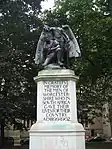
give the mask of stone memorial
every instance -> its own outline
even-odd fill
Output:
[[[36,64],[40,67],[41,71],[39,71],[38,75],[34,79],[37,84],[37,120],[35,124],[33,124],[29,132],[30,138],[30,149],[85,149],[85,132],[82,124],[78,123],[77,118],[77,111],[76,88],[76,83],[79,77],[75,76],[74,71],[69,69],[69,57],[76,57],[80,56],[80,50],[76,39],[74,36],[72,31],[68,25],[61,27],[63,28],[44,26],[44,27],[39,40],[37,47],[35,60]]]

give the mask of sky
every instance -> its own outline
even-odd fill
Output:
[[[45,0],[45,1],[41,3],[42,9],[43,10],[52,8],[54,4],[54,0]]]

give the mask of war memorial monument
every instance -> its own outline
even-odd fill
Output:
[[[69,59],[73,57],[75,58],[80,56],[80,49],[76,39],[72,31],[68,25],[65,25],[61,27],[51,27],[47,25],[44,25],[43,30],[39,39],[37,46],[35,58],[35,62],[41,69],[38,74],[34,79],[37,84],[37,120],[35,124],[33,124],[29,132],[30,140],[30,149],[85,149],[85,132],[82,124],[78,123],[77,116],[77,111],[76,88],[76,83],[78,78],[75,74],[74,71],[70,70],[69,63]]]

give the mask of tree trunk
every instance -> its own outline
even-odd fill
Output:
[[[112,121],[110,121],[110,125],[111,131],[111,139],[112,137]]]
[[[109,117],[110,125],[111,131],[110,129],[111,133],[111,138],[112,136],[112,103],[109,103]]]
[[[4,144],[4,123],[1,123],[1,142],[0,140],[1,144],[0,142],[0,148],[2,148]]]

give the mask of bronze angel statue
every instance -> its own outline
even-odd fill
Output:
[[[43,30],[39,39],[37,46],[35,57],[35,62],[37,65],[41,65],[44,68],[68,68],[69,58],[75,57],[79,57],[81,54],[79,46],[77,41],[71,29],[68,25],[63,25],[61,29],[61,27],[51,27],[47,25],[44,25]]]

